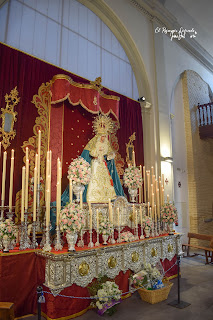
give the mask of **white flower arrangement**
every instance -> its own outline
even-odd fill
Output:
[[[81,230],[85,225],[85,213],[82,208],[81,210],[79,204],[69,202],[61,211],[60,214],[59,222],[61,227],[61,231],[68,233],[71,232],[80,232]]]
[[[125,231],[127,232],[122,232],[120,235],[122,243],[123,242],[130,242],[135,240],[135,238],[133,234],[129,231]]]
[[[105,304],[112,301],[112,300],[119,301],[121,297],[122,291],[120,290],[119,289],[118,285],[111,281],[107,281],[101,285],[101,289],[98,290],[95,298],[97,299],[96,304],[96,305],[100,311],[104,306]]]
[[[103,215],[100,219],[99,224],[99,233],[103,235],[108,235],[108,236],[112,234],[114,230],[113,225],[109,220],[107,217],[103,217]]]
[[[130,189],[137,189],[142,186],[142,180],[143,182],[142,176],[140,171],[137,167],[129,166],[130,167],[126,168],[123,176],[124,185]]]
[[[1,222],[0,225],[0,240],[7,239],[11,241],[11,240],[16,239],[16,227],[12,220],[10,219],[6,219],[6,220]]]
[[[86,185],[88,184],[91,178],[91,169],[90,165],[84,158],[80,157],[79,157],[75,159],[71,162],[71,163],[68,170],[68,179],[71,179],[73,184],[80,183]]]

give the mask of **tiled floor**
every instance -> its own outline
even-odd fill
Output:
[[[171,280],[174,284],[166,301],[153,305],[147,303],[142,300],[137,292],[117,306],[117,311],[111,318],[107,315],[102,316],[103,319],[129,320],[133,319],[142,320],[165,320],[169,319],[176,320],[213,320],[213,264],[205,265],[205,258],[201,256],[197,256],[192,258],[185,258],[181,259],[181,277],[180,282],[181,296],[180,294],[181,300],[192,304],[190,306],[184,309],[178,309],[167,304],[177,299],[177,279]],[[95,310],[91,310],[76,319],[81,320],[97,320],[101,318],[96,312]],[[35,320],[39,318],[36,316],[32,316],[25,318],[20,318],[27,320]]]

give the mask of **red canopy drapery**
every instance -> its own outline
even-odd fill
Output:
[[[90,82],[90,84],[78,83],[72,80],[72,78],[66,75],[57,75],[52,78],[50,90],[51,98],[51,104],[56,104],[65,100],[68,99],[72,105],[80,105],[88,111],[94,114],[101,112],[108,115],[111,113],[115,116],[118,121],[119,117],[119,102],[120,98],[117,96],[107,95],[101,91],[102,87],[100,77],[95,80]]]

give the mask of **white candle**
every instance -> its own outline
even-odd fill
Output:
[[[152,197],[151,200],[152,198],[152,202],[151,206],[154,207],[154,193],[152,193]]]
[[[148,205],[147,209],[148,207],[147,212],[148,217],[149,215],[149,211],[150,203],[148,201]]]
[[[154,174],[154,169],[152,165],[151,170],[151,176],[155,175]]]
[[[146,173],[145,168],[145,166],[143,166],[143,176],[144,182],[143,180],[144,188],[144,201],[146,204],[146,176],[145,171]]]
[[[46,174],[45,189],[45,200],[47,200],[46,197],[47,199],[46,192],[47,188],[48,190],[48,182],[49,168],[49,151],[47,151],[46,162]]]
[[[60,211],[59,206],[59,182],[57,182],[56,189],[56,225],[58,225],[59,219],[59,215]]]
[[[150,200],[150,173],[151,172],[147,171],[147,189],[148,193],[147,191],[148,195],[148,200],[150,203],[151,198]]]
[[[120,215],[119,208],[117,208],[117,218],[118,228],[120,225]]]
[[[89,222],[90,228],[91,231],[92,229],[92,213],[91,204],[92,203],[88,202],[89,207],[90,221],[89,219],[90,224]]]
[[[28,191],[29,175],[29,159],[26,159],[26,175],[25,190],[25,212],[27,212],[28,208]]]
[[[7,157],[7,153],[5,150],[3,157],[3,165],[2,180],[2,192],[1,194],[2,206],[4,206],[5,194],[5,190],[6,174],[6,163]]]
[[[156,209],[156,204],[154,207],[154,217],[156,222],[157,222],[157,218]]]
[[[96,210],[96,214],[97,228],[97,232],[99,232],[99,216],[98,209]]]
[[[50,217],[50,191],[51,190],[47,189],[47,198],[46,213],[46,227],[50,226],[49,225]]]
[[[158,218],[160,218],[160,206],[159,193],[159,189],[157,189],[156,192],[156,206],[157,210]]]
[[[134,149],[132,154],[133,158],[133,165],[135,168],[136,164],[135,157],[135,153]]]
[[[136,229],[138,227],[138,223],[137,210],[136,211],[135,217],[135,221]]]
[[[81,189],[80,194],[80,208],[83,209],[83,203],[82,198],[83,194]]]
[[[135,205],[133,203],[133,223],[135,223]]]
[[[139,203],[143,202],[142,201],[142,186],[140,186],[139,189]],[[140,175],[142,179],[142,168],[140,164]]]
[[[112,210],[111,203],[111,199],[109,199],[109,221],[112,222]]]
[[[38,174],[38,184],[40,184],[40,166],[41,158],[40,160],[41,156],[41,130],[39,130],[38,133],[38,168],[37,166]]]
[[[50,193],[49,198],[49,203],[51,200],[51,180],[52,166],[52,152],[50,149],[49,154],[49,179],[48,177],[49,181],[48,179]],[[60,183],[61,185],[61,182]]]
[[[169,203],[169,194],[167,194],[167,203]]]
[[[11,159],[10,174],[10,182],[9,197],[9,210],[11,213],[12,209],[12,203],[13,187],[13,183],[14,167],[14,151],[12,148],[11,153]]]
[[[34,188],[33,193],[34,191],[33,200],[33,220],[35,223],[36,219],[36,212],[37,196],[37,169],[35,166],[34,171]]]
[[[22,168],[22,189],[21,204],[21,222],[24,222],[24,203],[25,187],[25,176],[26,170],[25,166],[23,167]]]
[[[140,214],[140,219],[141,225],[142,227],[142,207],[140,205],[140,212],[139,210]]]
[[[164,190],[164,174],[162,174],[162,184]]]
[[[164,205],[164,189],[162,185],[162,205]]]
[[[73,200],[73,196],[72,185],[72,181],[73,180],[69,179],[69,199],[71,203]]]

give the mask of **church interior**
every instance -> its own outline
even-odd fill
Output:
[[[0,191],[0,319],[39,319],[58,320],[100,318],[128,319],[132,316],[139,319],[162,319],[169,315],[175,319],[212,319],[213,231],[213,24],[212,16],[213,2],[208,0],[14,0],[0,0]]]

